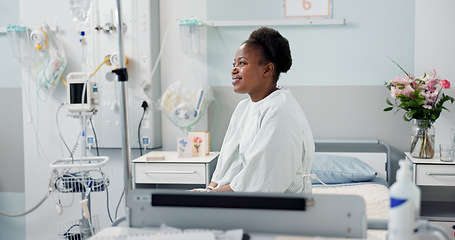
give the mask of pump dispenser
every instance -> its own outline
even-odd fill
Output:
[[[390,209],[388,227],[388,240],[417,240],[418,238],[417,234],[420,211],[420,189],[414,184],[412,180],[411,163],[406,160],[400,160],[399,163],[400,167],[397,172],[396,178],[397,178],[396,182],[390,187]]]

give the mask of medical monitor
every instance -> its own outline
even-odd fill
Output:
[[[68,106],[68,110],[71,112],[89,112],[95,109],[95,96],[97,93],[97,89],[95,84],[91,81],[89,81],[89,75],[85,73],[77,72],[72,72],[67,77],[67,84]]]
[[[163,224],[183,229],[216,229],[223,230],[242,229],[247,233],[266,233],[284,235],[322,236],[329,237],[366,238],[366,227],[365,202],[360,196],[338,195],[313,195],[266,193],[234,193],[212,192],[196,192],[180,190],[134,189],[127,192],[127,206],[129,211],[128,226],[133,227],[159,227]]]
[[[82,93],[84,90],[84,83],[70,83],[69,89],[70,93],[69,95],[70,99],[70,104],[81,104],[82,102]],[[87,93],[85,93],[84,99],[83,103],[87,104]]]

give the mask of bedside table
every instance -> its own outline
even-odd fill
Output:
[[[209,184],[218,159],[219,152],[212,152],[208,155],[201,157],[179,158],[177,156],[177,152],[157,151],[152,151],[132,161],[134,174],[133,179],[136,188],[157,188],[188,189],[205,187]]]
[[[439,158],[439,154],[435,154],[434,158],[430,159],[422,159],[411,157],[410,153],[406,152],[406,159],[412,162],[413,166],[413,181],[421,190],[421,218],[429,220],[442,226],[446,229],[450,236],[453,236],[455,230],[451,228],[455,223],[455,162],[442,162]]]

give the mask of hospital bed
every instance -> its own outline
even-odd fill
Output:
[[[286,216],[285,224],[278,224],[270,219],[279,219],[283,216],[280,210],[264,210],[260,212],[243,208],[235,211],[236,207],[231,207],[226,211],[226,207],[210,206],[215,201],[207,201],[207,206],[186,207],[184,208],[172,206],[162,207],[150,207],[149,191],[136,191],[129,200],[131,213],[130,224],[135,227],[146,226],[158,226],[162,221],[168,224],[184,228],[191,228],[203,226],[215,229],[222,227],[229,229],[241,226],[247,232],[261,232],[266,231],[284,234],[306,234],[323,236],[354,237],[365,237],[361,232],[366,229],[367,221],[361,221],[365,217],[369,219],[387,219],[389,203],[388,182],[390,178],[388,169],[390,151],[387,145],[378,140],[366,141],[335,141],[319,140],[315,142],[317,152],[313,163],[313,173],[322,181],[326,182],[326,185],[318,184],[318,180],[314,180],[313,191],[315,204],[302,213],[295,211]],[[368,230],[368,239],[385,239],[386,231]],[[348,216],[354,222],[349,222],[341,216]],[[186,196],[180,195],[169,203]],[[215,216],[223,216],[222,221]],[[204,202],[200,199],[191,202]],[[147,216],[159,216],[158,218],[147,217]],[[266,199],[273,196],[267,194]],[[327,214],[332,217],[322,217]],[[160,194],[159,190],[153,194]],[[213,197],[213,192],[208,196]],[[274,211],[278,211],[276,217]],[[349,226],[343,225],[353,223]]]
[[[392,176],[390,156],[390,149],[388,145],[378,140],[315,140],[316,152],[313,161],[312,173],[316,175],[319,179],[313,179],[313,194],[346,195],[355,195],[360,196],[365,200],[366,216],[369,221],[376,220],[387,220],[389,211],[389,187]],[[382,230],[367,230],[368,239],[386,239],[386,231]]]
[[[162,232],[157,229],[163,224],[184,229],[211,229],[226,230],[241,228],[246,233],[251,233],[251,240],[276,239],[281,235],[286,239],[314,239],[312,238],[288,238],[284,235],[315,236],[370,239],[368,240],[386,239],[386,227],[388,215],[389,198],[388,187],[390,179],[390,151],[387,145],[379,141],[316,141],[316,151],[313,172],[321,181],[325,181],[326,185],[318,184],[318,179],[313,186],[313,195],[294,195],[266,193],[209,193],[174,190],[144,189],[134,189],[127,194],[127,227],[116,226],[105,229],[96,235],[93,239],[138,239],[133,236],[145,237],[140,239],[160,239]],[[346,176],[340,178],[340,174],[349,175],[357,180],[348,181]],[[422,225],[429,224],[422,221],[421,228],[431,229]],[[363,176],[372,171],[374,176]],[[323,168],[331,165],[332,169]]]
[[[313,161],[312,171],[319,179],[313,179],[313,194],[333,194],[356,195],[362,196],[366,203],[366,208],[367,218],[372,219],[387,219],[389,207],[389,193],[388,188],[391,182],[390,157],[390,149],[388,145],[378,140],[359,141],[339,140],[315,140],[316,152]]]
[[[390,201],[389,188],[393,181],[392,176],[393,176],[390,146],[379,140],[315,140],[316,152],[313,160],[312,173],[316,175],[319,179],[313,179],[313,194],[317,195],[340,196],[359,196],[365,201],[365,213],[367,220],[367,228],[366,239],[377,240],[387,239],[387,222],[389,215],[389,209]],[[449,239],[447,233],[439,226],[424,220],[419,220],[419,235],[425,239],[430,236],[433,239]]]
[[[365,200],[361,197],[349,195],[339,196],[327,193],[328,187],[315,187],[316,191],[323,190],[323,194],[305,195],[297,195],[265,193],[203,193],[174,190],[152,189],[134,189],[129,192],[126,199],[128,211],[127,221],[128,228],[113,228],[102,231],[97,237],[106,237],[112,234],[116,235],[120,234],[135,235],[139,229],[150,228],[157,228],[162,224],[184,229],[197,229],[202,228],[224,230],[241,228],[245,233],[262,233],[276,235],[296,235],[356,238],[365,238],[367,225]],[[337,147],[352,150],[352,144],[347,147],[342,144],[337,143],[335,148],[327,143],[318,141],[316,145],[318,150],[325,152],[333,152],[326,155],[340,152]],[[383,160],[381,169],[384,169],[388,154],[380,154]],[[371,155],[371,152],[366,145],[361,145],[362,151],[368,150],[367,155]],[[292,206],[297,206],[297,209],[281,209]],[[388,196],[385,195],[384,203],[388,203]],[[338,160],[339,155],[330,155]],[[264,238],[252,237],[252,239],[270,239]],[[321,179],[325,180],[322,174],[318,174]],[[377,162],[377,155],[372,161]],[[379,169],[378,164],[372,164]],[[379,176],[384,177],[384,171]],[[383,186],[387,189],[387,182]],[[149,232],[148,236],[154,234]],[[326,164],[321,161],[322,165]]]

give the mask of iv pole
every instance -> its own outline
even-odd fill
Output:
[[[116,0],[117,6],[118,23],[117,26],[119,62],[119,68],[111,71],[116,74],[119,82],[120,100],[121,127],[122,129],[122,154],[124,161],[124,187],[125,195],[126,197],[128,193],[132,188],[131,163],[131,151],[129,139],[128,116],[127,106],[128,100],[128,90],[127,85],[128,77],[127,70],[125,67],[125,60],[123,48],[123,43],[122,36],[123,32],[122,25],[122,18],[121,11],[120,0]],[[127,219],[129,219],[128,215],[128,209],[126,210]],[[125,197],[125,203],[127,207],[127,198]]]

